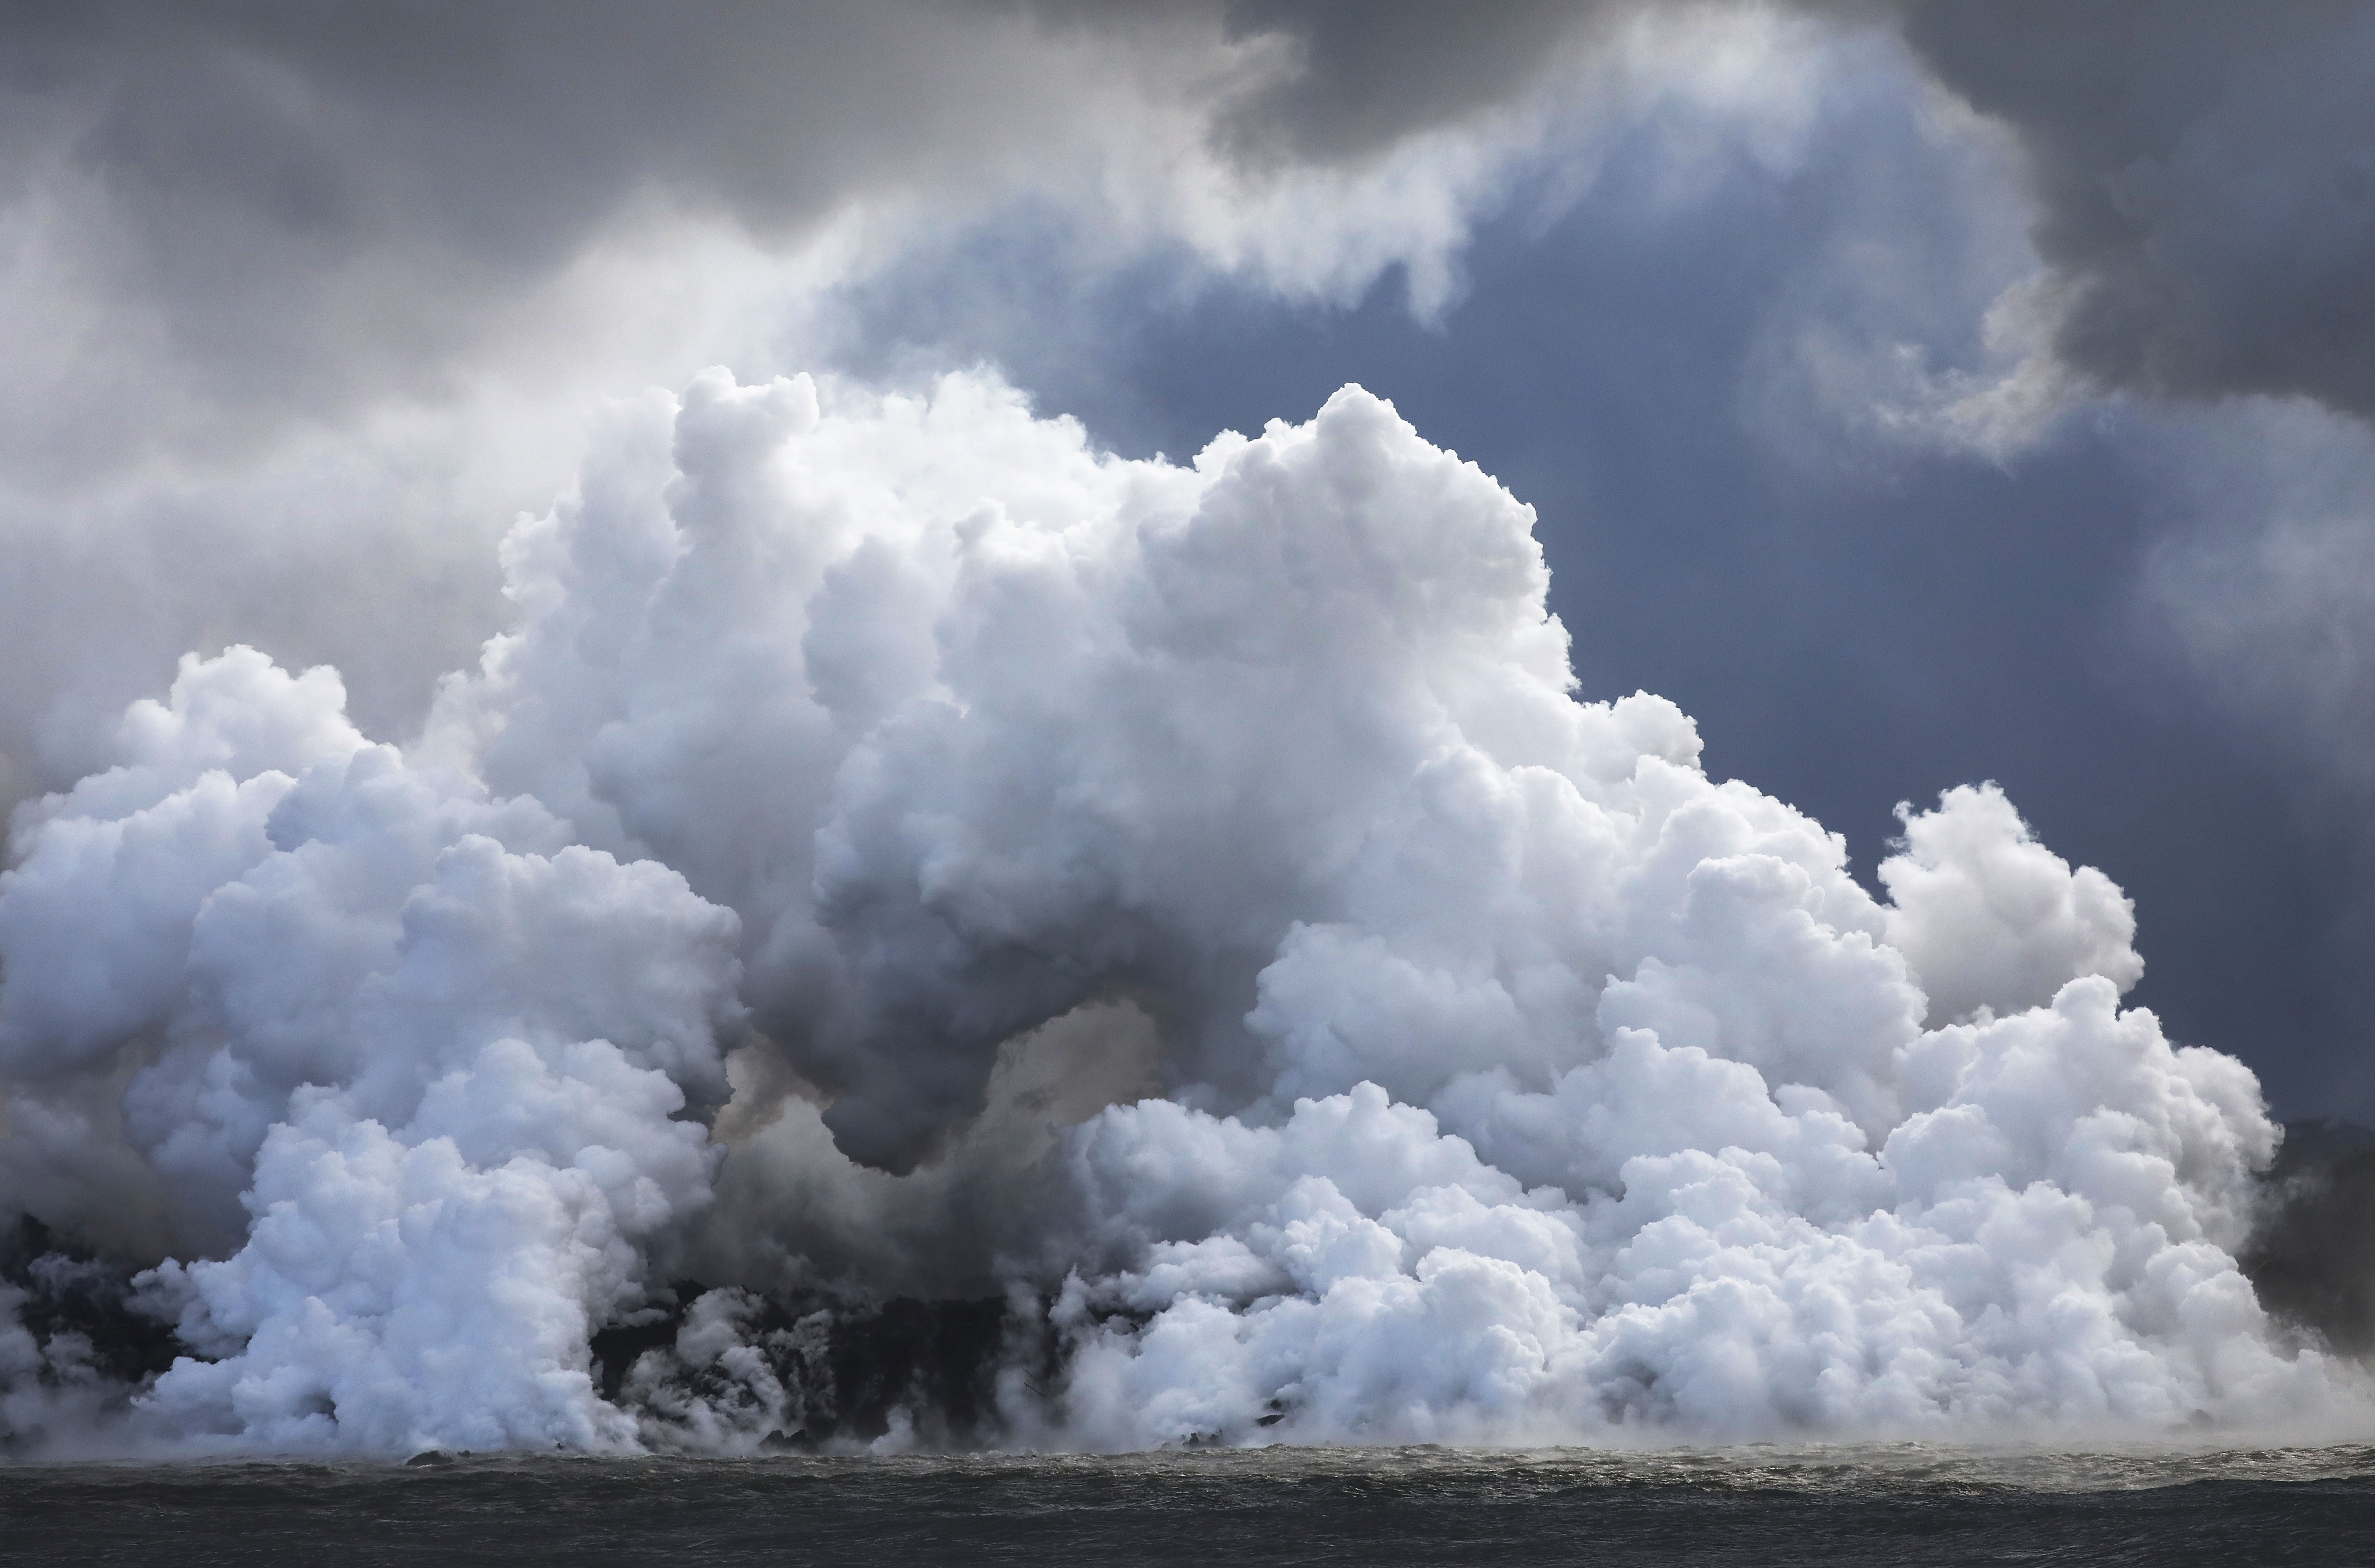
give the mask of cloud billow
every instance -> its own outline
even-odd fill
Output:
[[[2119,890],[2039,847],[1998,791],[1960,790],[1908,819],[1882,904],[1846,874],[1841,841],[1751,786],[1706,777],[1693,724],[1661,698],[1577,699],[1529,508],[1353,386],[1306,423],[1219,438],[1189,466],[1114,459],[977,375],[915,398],[713,375],[619,409],[573,493],[504,548],[519,623],[446,685],[429,732],[402,751],[356,733],[326,670],[292,678],[246,650],[186,664],[170,696],[126,717],[118,766],[26,811],[0,900],[0,1017],[16,1129],[0,1149],[33,1191],[101,1179],[67,1126],[123,1082],[119,1170],[146,1172],[131,1197],[217,1256],[163,1265],[139,1286],[192,1350],[127,1419],[137,1440],[212,1447],[750,1446],[777,1428],[790,1397],[743,1336],[771,1290],[999,1289],[1058,1348],[1058,1377],[1001,1380],[997,1429],[1008,1441],[1133,1447],[1196,1437],[1520,1441],[1599,1435],[2156,1431],[2197,1417],[2251,1424],[2339,1409],[2344,1385],[2267,1320],[2232,1259],[2276,1135],[2241,1064],[2169,1043],[2119,995],[2142,969]],[[642,1312],[689,1265],[726,1290],[607,1397],[591,1337]]]

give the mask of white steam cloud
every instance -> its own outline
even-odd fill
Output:
[[[2338,1373],[2273,1328],[2232,1257],[2276,1137],[2250,1071],[2118,1004],[2143,971],[2120,890],[2051,855],[1991,785],[1908,812],[1880,903],[1848,874],[1844,841],[1744,784],[1707,778],[1692,722],[1662,698],[1577,701],[1529,508],[1352,386],[1306,424],[1220,438],[1188,466],[1106,457],[988,378],[954,376],[924,400],[711,375],[618,410],[573,494],[504,546],[517,626],[445,685],[426,732],[400,749],[358,733],[328,668],[292,677],[244,648],[184,664],[169,697],[126,714],[114,768],[21,810],[0,896],[1,1168],[33,1212],[164,1262],[139,1287],[190,1350],[121,1419],[143,1443],[253,1449],[748,1446],[795,1421],[764,1295],[789,1287],[1007,1295],[1010,1317],[1058,1347],[1050,1375],[1014,1363],[997,1384],[998,1431],[1039,1444],[2096,1431],[2268,1421],[2335,1408]],[[675,1336],[608,1391],[588,1346],[689,1268],[713,1282]],[[25,1335],[0,1347],[14,1389],[67,1386]]]

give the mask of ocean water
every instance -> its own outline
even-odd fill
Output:
[[[919,1563],[1521,1564],[2239,1563],[2375,1564],[2375,1447],[2180,1451],[1979,1450],[1908,1445],[1633,1452],[1272,1448],[1117,1456],[786,1456],[756,1460],[464,1457],[435,1466],[289,1463],[25,1465],[0,1469],[0,1560],[26,1563],[160,1564]]]

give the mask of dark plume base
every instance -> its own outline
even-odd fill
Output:
[[[103,1382],[136,1385],[167,1369],[183,1348],[169,1326],[142,1312],[134,1303],[130,1280],[137,1269],[104,1258],[54,1233],[29,1214],[0,1232],[0,1281],[26,1293],[16,1318],[38,1343],[49,1348],[62,1337],[78,1337],[88,1350],[73,1359]]]
[[[1002,1297],[966,1300],[865,1299],[815,1291],[768,1295],[758,1316],[744,1326],[745,1341],[760,1348],[778,1380],[798,1401],[783,1429],[768,1434],[763,1444],[774,1452],[805,1452],[881,1438],[903,1412],[921,1442],[937,1448],[972,1448],[993,1444],[1000,1435],[995,1395],[1000,1369],[1018,1366],[1042,1388],[1057,1373],[1056,1345],[1042,1325],[1012,1314]],[[616,1401],[629,1391],[629,1375],[642,1356],[671,1347],[691,1307],[708,1290],[695,1281],[677,1281],[671,1288],[675,1304],[649,1322],[604,1328],[591,1340],[595,1374],[605,1397]]]
[[[904,1420],[919,1446],[951,1451],[995,1447],[1006,1440],[996,1396],[1000,1373],[1016,1373],[1034,1394],[1058,1389],[1064,1372],[1058,1342],[1040,1314],[1014,1311],[1004,1298],[958,1300],[871,1299],[843,1292],[804,1291],[767,1295],[740,1325],[743,1341],[758,1350],[786,1396],[781,1418],[759,1437],[766,1452],[844,1450],[875,1441]],[[2262,1179],[2260,1213],[2239,1261],[2269,1313],[2312,1342],[2345,1357],[2375,1357],[2375,1130],[2323,1119],[2292,1123],[2277,1164]],[[130,1283],[138,1267],[102,1257],[27,1215],[0,1228],[0,1283],[20,1293],[16,1320],[47,1353],[38,1377],[47,1385],[71,1380],[112,1390],[118,1409],[187,1350],[169,1326],[143,1310]],[[738,1397],[713,1373],[676,1366],[671,1350],[695,1303],[710,1292],[699,1282],[679,1281],[634,1322],[606,1326],[592,1337],[590,1371],[606,1399],[630,1398],[636,1362],[656,1353],[650,1370],[704,1400]],[[26,1435],[0,1430],[0,1456],[21,1449]]]
[[[2334,1352],[2361,1359],[2375,1351],[2375,1131],[2345,1121],[2314,1118],[2288,1124],[2285,1146],[2262,1185],[2263,1208],[2239,1262],[2271,1315],[2310,1333]]]

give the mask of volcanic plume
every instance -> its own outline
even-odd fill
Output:
[[[248,647],[185,660],[170,690],[124,714],[112,767],[19,810],[0,896],[1,1168],[29,1211],[83,1252],[144,1267],[107,1309],[176,1335],[171,1366],[101,1365],[89,1333],[52,1312],[0,1338],[8,1425],[23,1440],[212,1451],[750,1447],[809,1434],[825,1372],[893,1302],[995,1303],[962,1332],[975,1440],[1120,1448],[1183,1442],[2130,1432],[2314,1416],[2342,1397],[2334,1365],[2272,1324],[2234,1260],[2279,1135],[2240,1062],[2170,1041],[2121,995],[2142,975],[2131,904],[2107,877],[2055,856],[1990,784],[1910,809],[1873,893],[1850,875],[1845,841],[1745,783],[1708,777],[1693,721],[1659,696],[1577,694],[1529,507],[1353,385],[1304,423],[1219,437],[1188,465],[1111,456],[985,373],[912,395],[713,373],[614,409],[573,490],[503,542],[514,619],[401,746],[358,731],[334,669],[284,670]],[[922,1373],[880,1398],[891,1444],[939,1432]]]

